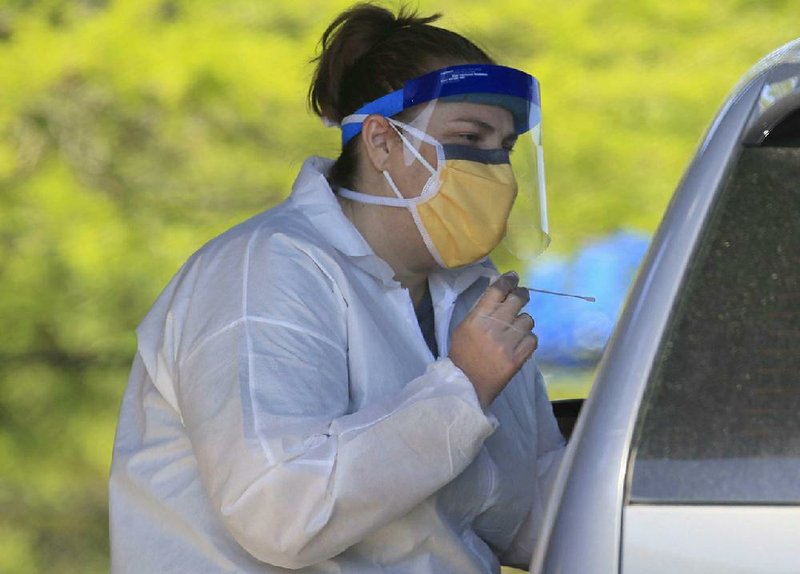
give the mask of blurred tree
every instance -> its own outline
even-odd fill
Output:
[[[135,346],[134,329],[163,285],[190,253],[218,232],[284,198],[304,156],[336,154],[337,131],[324,129],[307,111],[304,99],[317,40],[325,26],[348,2],[225,0],[5,0],[0,7],[0,292],[3,329],[0,333],[0,572],[25,573],[46,570],[87,573],[107,571],[106,482],[118,404]],[[510,0],[499,4],[473,0],[419,0],[421,12],[443,11],[443,24],[476,39],[503,62],[533,71],[542,81],[553,249],[568,252],[586,239],[625,226],[652,231],[704,125],[733,83],[756,59],[793,35],[799,0],[769,1],[731,0],[709,3],[621,0],[611,4],[597,0]]]

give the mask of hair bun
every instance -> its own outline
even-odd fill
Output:
[[[342,90],[349,72],[354,69],[365,56],[375,53],[377,47],[401,29],[417,26],[423,26],[438,19],[440,14],[423,17],[402,7],[396,16],[386,8],[367,3],[361,3],[355,5],[342,13],[329,25],[323,34],[320,42],[321,54],[315,59],[317,67],[309,94],[312,109],[321,117],[339,123],[348,112],[342,104]]]

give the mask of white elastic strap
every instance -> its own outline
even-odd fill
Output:
[[[383,169],[382,173],[387,182],[397,197],[405,202],[406,200],[399,190],[388,171],[384,170]]]
[[[444,151],[440,142],[426,133],[411,125],[388,118],[391,122],[402,127],[417,138],[431,145],[436,149],[437,155],[437,171],[440,171],[445,164],[446,159],[444,155]]]
[[[403,196],[390,174],[385,170],[381,171],[383,175],[396,197],[394,198],[366,194],[341,187],[337,193],[342,197],[363,203],[407,208],[411,211],[425,241],[435,260],[441,265],[441,258],[434,247],[421,222],[415,208],[416,205],[427,200],[436,193],[439,181],[438,170],[432,167],[397,127],[398,125],[416,137],[434,146],[437,151],[438,165],[443,167],[445,160],[442,147],[436,140],[414,127],[392,119],[386,118],[403,143],[428,170],[431,174],[422,191],[418,197],[408,199]],[[354,114],[344,118],[341,124],[362,122],[368,116],[364,114]]]
[[[402,207],[408,209],[423,240],[431,255],[439,266],[443,268],[447,267],[444,263],[428,232],[422,221],[416,206],[420,198],[410,199],[403,198],[393,180],[387,171],[382,172],[390,186],[398,197],[396,198],[389,198],[381,196],[374,196],[354,191],[343,187],[338,190],[338,195],[359,202],[376,205],[383,205],[397,207]]]
[[[427,230],[422,221],[417,208],[417,205],[422,197],[411,199],[403,198],[399,190],[390,175],[387,171],[382,171],[389,185],[398,197],[392,198],[368,195],[344,188],[339,189],[338,194],[343,197],[368,204],[393,206],[407,208],[411,214],[417,228],[429,252],[437,264],[443,268],[447,267],[444,263],[438,250],[434,244]]]
[[[416,129],[391,119],[387,118],[392,127],[401,139],[406,147],[415,157],[419,162],[423,164],[432,175],[436,175],[437,170],[430,165],[430,164],[408,140],[396,125],[396,123],[417,137],[419,137],[411,130],[418,131]]]
[[[342,126],[349,124],[363,123],[363,121],[369,116],[366,114],[352,114],[343,118],[341,122]]]
[[[413,201],[401,197],[397,198],[370,195],[358,192],[342,187],[337,192],[339,196],[362,203],[377,205],[383,205],[397,207],[409,208],[409,204]]]
[[[435,146],[440,162],[442,158],[442,154],[438,152],[438,142],[420,130],[402,122],[399,122],[390,118],[386,118],[390,125],[398,135],[417,160],[421,162],[432,175],[437,173],[436,169],[432,167],[429,163],[408,140],[398,128],[398,126],[407,131],[419,139]],[[351,114],[342,119],[341,126],[362,123],[369,116],[366,114]]]
[[[411,134],[418,139],[435,146],[440,143],[425,132],[411,125],[391,118],[386,118],[393,126],[398,127],[398,126]]]
[[[409,210],[414,220],[416,226],[430,254],[438,265],[443,268],[447,268],[440,254],[421,219],[416,204],[409,209]]]
[[[338,189],[337,194],[342,197],[362,203],[377,205],[382,205],[410,209],[418,204],[428,200],[430,196],[436,192],[435,184],[439,179],[431,177],[423,190],[423,192],[420,196],[413,198],[404,198],[397,187],[391,176],[387,171],[382,171],[384,177],[391,188],[397,197],[388,197],[371,195],[359,192],[342,187]]]

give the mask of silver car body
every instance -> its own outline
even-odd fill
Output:
[[[743,143],[757,144],[790,109],[800,107],[800,40],[793,41],[760,61],[737,86],[712,123],[671,202],[640,271],[621,318],[599,368],[595,383],[579,417],[545,517],[544,530],[531,562],[531,573],[602,573],[721,572],[741,574],[759,572],[800,572],[800,507],[789,505],[630,505],[626,500],[626,478],[635,426],[649,376],[683,280],[710,209],[730,169],[731,159]]]

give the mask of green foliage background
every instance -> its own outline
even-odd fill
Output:
[[[94,573],[108,570],[106,482],[118,406],[135,346],[134,330],[161,288],[190,253],[222,230],[285,197],[304,156],[337,154],[338,135],[308,113],[305,98],[317,41],[326,25],[349,1],[293,0],[0,0],[0,378],[0,572]],[[733,84],[761,55],[798,35],[799,0],[674,0],[419,0],[420,11],[445,13],[442,24],[473,38],[503,62],[532,71],[542,82],[553,250],[567,253],[588,239],[624,226],[652,232],[705,126]]]

